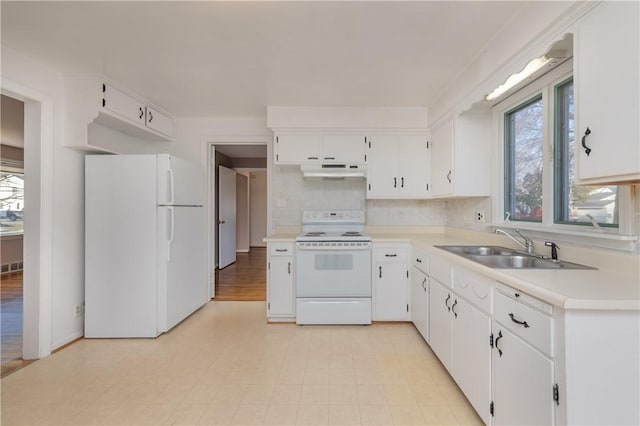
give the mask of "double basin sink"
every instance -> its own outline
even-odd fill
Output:
[[[556,261],[538,256],[525,254],[508,248],[497,246],[452,245],[441,245],[436,247],[445,250],[489,267],[499,269],[597,269],[589,266],[563,261]]]

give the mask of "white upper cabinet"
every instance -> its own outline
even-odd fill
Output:
[[[357,164],[364,163],[365,159],[365,151],[366,137],[362,135],[342,135],[337,134],[333,135],[323,135],[323,142],[322,163],[347,164]]]
[[[430,143],[426,135],[379,135],[369,137],[367,153],[367,198],[393,199],[412,198],[428,198],[430,193],[430,170],[431,164]]]
[[[321,163],[322,151],[322,135],[318,134],[278,134],[275,140],[276,151],[275,164],[308,164]]]
[[[457,197],[490,196],[490,151],[491,129],[491,116],[489,111],[468,111],[440,123],[432,129],[431,178],[433,187],[431,193],[432,197]]]
[[[311,132],[306,134],[300,133],[280,133],[276,135],[275,142],[276,149],[275,164],[363,164],[365,160],[365,136],[357,134],[324,134]]]
[[[80,149],[84,151],[100,151],[113,152],[111,148],[101,147],[89,138],[88,129],[90,124],[95,123],[144,141],[166,142],[171,140],[173,132],[173,120],[168,113],[133,93],[109,81],[103,76],[96,74],[91,74],[78,77],[74,76],[65,80],[65,92],[67,105],[66,112],[67,146]]]
[[[640,74],[640,2],[601,2],[578,22],[575,37],[575,80],[576,122],[575,131],[579,181],[584,184],[590,184],[640,181]]]

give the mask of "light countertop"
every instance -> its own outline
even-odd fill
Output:
[[[627,254],[596,253],[580,252],[578,258],[564,258],[562,250],[560,259],[584,264],[598,268],[597,270],[569,270],[495,269],[479,264],[468,259],[435,247],[435,245],[472,245],[481,244],[514,247],[502,237],[480,232],[452,231],[448,228],[437,232],[426,233],[412,232],[366,232],[371,235],[373,243],[410,243],[413,247],[426,250],[429,254],[436,255],[545,301],[555,306],[565,309],[612,310],[640,310],[640,271],[637,267],[637,258]],[[294,242],[296,234],[279,234],[265,238],[265,242]],[[620,268],[620,264],[630,266]]]

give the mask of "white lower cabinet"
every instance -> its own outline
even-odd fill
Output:
[[[414,266],[413,265],[411,275],[410,308],[410,312],[411,320],[424,339],[428,342],[429,338],[429,278],[426,273]]]
[[[491,318],[465,300],[454,294],[452,305],[451,347],[451,374],[471,404],[485,423],[490,424],[491,370],[491,350],[488,337],[491,333]]]
[[[553,381],[554,379],[553,362],[498,323],[494,323],[493,331],[494,341],[494,347],[492,358],[493,425],[554,425]]]
[[[372,315],[374,321],[406,321],[410,320],[409,309],[409,267],[408,262],[409,244],[374,244],[373,251],[374,260],[373,265],[373,310]]]
[[[267,276],[267,316],[270,320],[279,321],[291,321],[295,320],[295,301],[294,268],[293,243],[268,243]]]
[[[445,367],[450,371],[451,363],[451,309],[452,297],[450,289],[431,277],[430,287],[429,310],[429,338],[429,342],[431,347]]]

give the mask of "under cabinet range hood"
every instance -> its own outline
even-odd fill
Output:
[[[316,164],[310,165],[306,164],[301,166],[301,170],[304,178],[321,178],[332,179],[355,178],[366,178],[366,165],[362,164]]]

